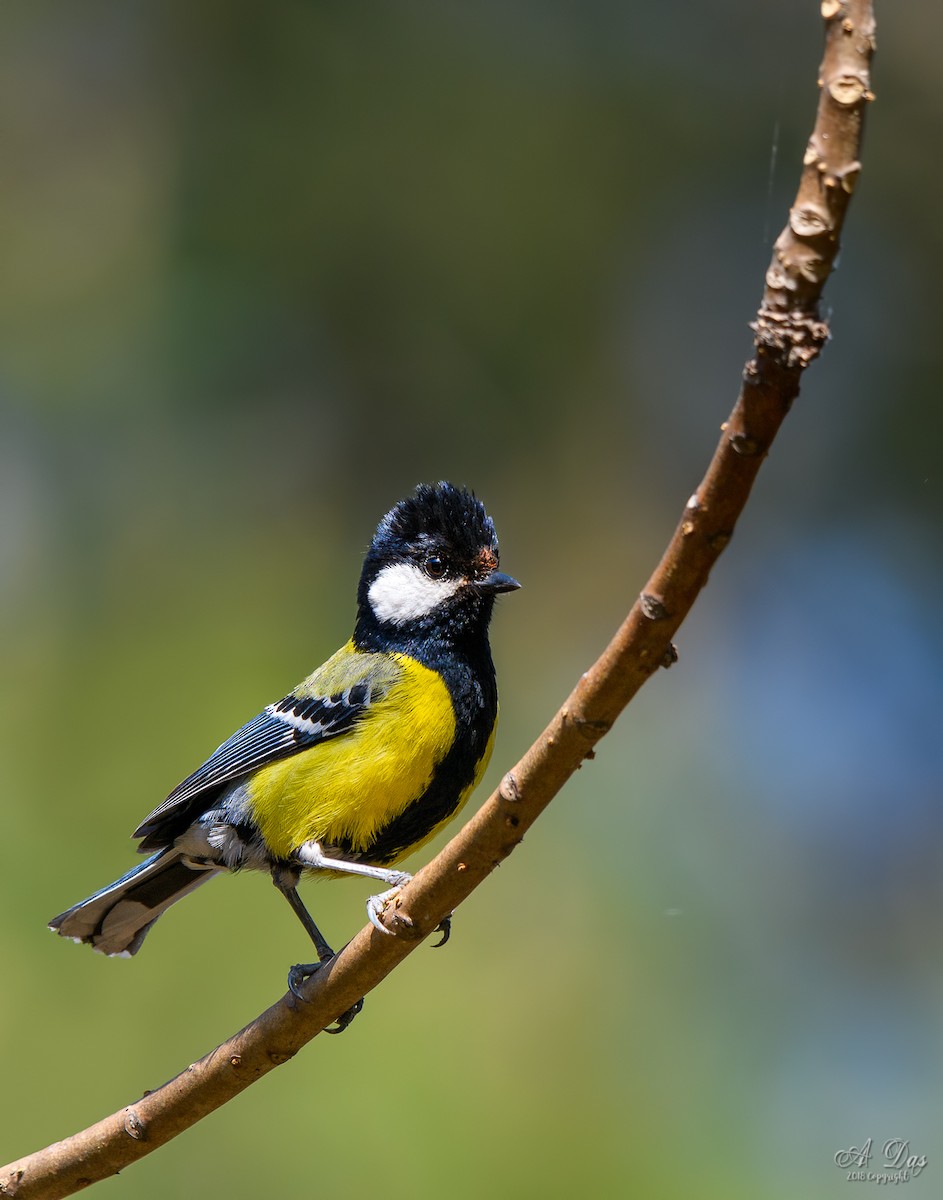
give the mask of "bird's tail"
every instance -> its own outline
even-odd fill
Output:
[[[70,908],[49,922],[50,929],[77,942],[89,943],[98,951],[110,956],[117,955],[127,957],[136,954],[153,922],[170,906],[224,869],[214,865],[199,866],[172,847],[160,851],[110,885]]]

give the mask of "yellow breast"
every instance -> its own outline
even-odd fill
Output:
[[[260,769],[248,783],[250,810],[271,854],[286,859],[305,841],[315,840],[327,847],[339,842],[366,850],[379,832],[427,789],[434,771],[450,749],[455,736],[455,713],[447,687],[437,674],[403,654],[384,655],[389,683],[352,731]]]

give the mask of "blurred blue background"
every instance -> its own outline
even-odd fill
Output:
[[[379,516],[418,481],[448,477],[475,487],[497,520],[505,566],[526,588],[499,606],[493,634],[504,716],[488,787],[527,747],[637,595],[704,468],[735,394],[771,244],[785,219],[814,112],[822,38],[816,3],[670,0],[663,3],[301,3],[7,0],[0,14],[0,600],[3,814],[0,1159],[13,1158],[85,1126],[175,1074],[282,994],[286,967],[305,953],[298,924],[263,876],[220,881],[166,916],[134,962],[108,961],[47,934],[45,920],[133,863],[130,829],[234,728],[304,675],[348,635],[360,558]],[[325,1038],[182,1138],[99,1188],[103,1195],[281,1194],[385,1197],[848,1196],[836,1151],[900,1137],[931,1160],[912,1190],[939,1195],[943,1076],[941,538],[940,154],[942,9],[922,2],[882,6],[874,107],[839,271],[826,290],[834,341],[811,371],[729,550],[679,638],[680,664],[656,677],[503,869],[461,910],[447,951],[421,950],[378,991],[344,1038]],[[351,881],[305,893],[328,936],[340,943],[363,924],[365,888]]]

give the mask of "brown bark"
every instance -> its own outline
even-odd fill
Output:
[[[712,566],[729,541],[762,462],[799,389],[802,372],[819,353],[829,334],[817,311],[823,287],[833,267],[845,213],[860,171],[859,155],[864,113],[871,96],[869,75],[875,28],[871,0],[822,0],[826,37],[818,112],[788,224],[776,241],[754,330],[754,355],[745,367],[740,393],[705,477],[684,508],[677,529],[645,589],[599,660],[584,674],[550,724],[489,799],[441,853],[402,890],[387,920],[396,937],[384,936],[368,924],[337,957],[305,985],[305,1004],[288,994],[239,1033],[160,1088],[86,1130],[0,1169],[0,1194],[28,1198],[66,1196],[125,1167],[161,1145],[289,1058],[348,1007],[373,988],[503,861],[650,675],[673,660],[672,638],[706,582]]]

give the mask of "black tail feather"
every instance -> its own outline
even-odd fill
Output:
[[[151,926],[167,908],[224,869],[215,865],[203,867],[182,856],[179,851],[171,848],[159,852],[110,885],[52,919],[48,926],[61,935],[91,945],[98,951],[108,955],[130,956],[137,952]]]

